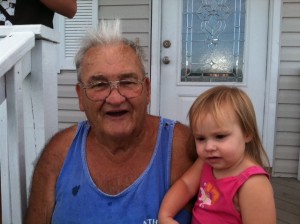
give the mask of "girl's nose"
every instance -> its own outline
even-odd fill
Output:
[[[207,140],[205,146],[205,150],[208,151],[212,151],[216,150],[216,145],[214,141],[212,140]]]

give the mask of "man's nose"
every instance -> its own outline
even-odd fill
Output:
[[[110,83],[110,92],[106,99],[106,102],[112,104],[119,104],[123,102],[124,102],[125,98],[120,92],[119,90],[119,86],[117,82],[114,82]]]

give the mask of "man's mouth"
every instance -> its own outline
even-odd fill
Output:
[[[108,115],[114,117],[118,117],[123,115],[127,113],[129,111],[125,110],[122,110],[118,111],[110,111],[106,113]]]

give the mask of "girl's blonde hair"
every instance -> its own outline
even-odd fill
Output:
[[[191,107],[188,114],[189,118],[190,125],[193,130],[199,121],[202,121],[208,113],[212,115],[216,121],[216,122],[220,123],[224,119],[223,115],[228,106],[232,108],[243,132],[245,135],[252,136],[251,140],[246,144],[246,153],[255,161],[262,167],[269,167],[269,162],[268,157],[260,139],[259,132],[257,126],[256,117],[253,105],[250,99],[246,93],[240,89],[235,87],[223,86],[216,86],[206,91],[199,96],[195,101]]]

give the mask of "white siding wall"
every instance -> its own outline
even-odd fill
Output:
[[[278,91],[277,119],[276,124],[275,160],[273,166],[273,176],[297,177],[300,147],[300,0],[282,0],[282,10],[281,33],[281,46]]]
[[[144,49],[146,54],[146,71],[149,72],[150,65],[149,56],[150,42],[149,44],[150,30],[151,0],[99,0],[98,15],[98,20],[103,19],[112,19],[117,18],[121,19],[123,32],[124,36],[131,40],[139,42]],[[62,70],[58,77],[58,111],[59,129],[62,129],[80,121],[86,119],[83,113],[79,111],[78,101],[75,89],[75,85],[77,81],[75,70]]]
[[[60,75],[59,73],[58,80],[58,115],[59,129],[62,129],[72,125],[73,124],[85,119],[85,117],[84,113],[79,110],[78,100],[77,97],[75,89],[75,85],[77,82],[77,75],[75,71],[73,70],[63,70]]]
[[[117,18],[121,19],[122,29],[124,37],[139,43],[143,48],[145,52],[146,56],[146,71],[149,72],[150,62],[149,63],[150,47],[150,33],[151,25],[150,27],[151,19],[151,6],[150,4],[151,0],[99,0],[99,10],[98,14],[99,16],[99,20],[104,19],[113,19]]]

